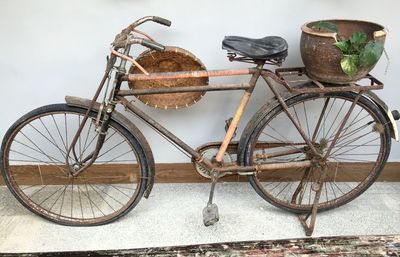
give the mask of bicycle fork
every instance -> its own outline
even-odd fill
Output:
[[[111,113],[114,111],[115,105],[114,101],[108,101],[107,105],[104,98],[103,103],[99,109],[98,114],[96,121],[96,131],[99,135],[96,144],[96,146],[92,153],[88,154],[84,159],[80,160],[77,155],[75,150],[75,146],[86,123],[88,121],[90,112],[92,111],[97,99],[102,91],[106,81],[108,81],[106,90],[105,95],[106,96],[108,89],[108,85],[115,60],[115,58],[111,55],[107,59],[107,67],[103,77],[93,98],[90,105],[87,110],[79,127],[69,147],[65,157],[65,165],[69,168],[69,172],[72,177],[76,177],[92,165],[97,158],[105,140],[111,117]],[[110,96],[110,100],[114,98],[114,90],[115,86],[114,84]],[[70,156],[71,152],[74,160],[74,164],[70,165]]]
[[[86,157],[80,161],[77,158],[75,164],[72,166],[73,172],[70,173],[74,177],[76,177],[92,165],[97,158],[100,151],[104,143],[106,138],[112,111],[114,110],[115,106],[114,104],[108,104],[103,112],[100,108],[96,122],[96,126],[97,126],[96,130],[99,135],[96,144],[94,151]]]
[[[115,90],[119,88],[122,82],[121,77],[124,72],[120,73],[125,69],[126,60],[122,60],[117,69],[110,94],[107,102],[106,99],[111,79],[111,75],[116,61],[116,55],[112,53],[107,58],[107,66],[103,77],[83,119],[70,145],[66,155],[66,166],[69,167],[70,176],[76,177],[92,165],[97,158],[105,140],[107,133],[112,112],[114,111],[116,103],[114,102],[115,94]],[[107,84],[105,89],[103,102],[100,107],[96,121],[96,132],[99,134],[96,145],[95,150],[82,160],[79,160],[75,151],[75,146],[94,106],[105,84]],[[71,166],[69,165],[70,153],[72,153],[75,163]],[[127,55],[130,50],[130,44],[124,49],[124,54]]]

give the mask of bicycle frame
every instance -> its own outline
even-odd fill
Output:
[[[283,79],[282,74],[305,74],[305,70],[296,68],[276,70],[275,73],[262,67],[266,64],[282,65],[283,59],[267,61],[257,60],[253,61],[245,60],[239,57],[229,56],[230,61],[235,60],[245,62],[251,62],[257,64],[256,68],[251,68],[231,70],[223,70],[179,72],[149,73],[135,60],[128,55],[133,44],[140,44],[161,51],[165,48],[145,33],[134,29],[139,25],[150,20],[169,26],[170,21],[154,16],[147,16],[135,22],[118,34],[112,44],[111,51],[104,76],[89,106],[86,114],[68,150],[66,161],[66,165],[71,151],[76,161],[75,145],[79,136],[98,97],[107,79],[110,83],[110,76],[113,69],[117,70],[111,91],[107,101],[105,101],[107,90],[97,118],[97,128],[100,135],[95,150],[82,161],[89,162],[75,172],[70,166],[71,175],[77,175],[87,168],[95,161],[103,143],[108,126],[108,122],[117,103],[121,103],[124,107],[133,113],[151,127],[189,154],[194,161],[204,166],[211,171],[223,172],[250,173],[264,170],[300,167],[308,167],[312,166],[312,161],[304,161],[285,163],[264,164],[246,167],[235,165],[223,167],[222,162],[223,157],[231,141],[259,78],[262,77],[309,148],[314,158],[319,164],[325,165],[327,155],[321,156],[310,139],[290,112],[282,96],[273,84],[273,81],[281,85],[292,94],[317,93],[321,94],[340,91],[354,91],[359,93],[359,97],[355,99],[340,127],[343,127],[361,95],[370,90],[383,88],[383,84],[371,76],[371,86],[361,86],[354,84],[336,87],[326,87],[317,81],[313,81],[317,88],[294,88]],[[201,154],[181,140],[126,99],[125,96],[133,96],[157,94],[217,91],[224,91],[226,90],[245,90],[242,98],[230,123],[223,140],[215,157],[211,162],[203,158]],[[185,87],[164,88],[121,90],[121,82],[152,80],[162,80],[186,78],[241,76],[244,75],[251,75],[250,82],[243,84],[222,84]],[[127,74],[125,67],[128,61],[137,67],[144,74]],[[129,36],[131,31],[138,33],[150,40]],[[328,154],[334,145],[340,132],[339,129],[333,142],[327,151]],[[120,63],[118,67],[113,67],[119,57]]]
[[[228,84],[191,87],[183,87],[171,89],[167,88],[139,90],[127,90],[116,92],[116,99],[122,103],[127,108],[134,113],[149,125],[164,135],[191,155],[196,162],[203,162],[201,155],[148,116],[142,112],[123,97],[129,95],[137,95],[161,93],[165,93],[178,92],[176,93],[203,91],[243,90],[245,91],[234,115],[231,123],[226,133],[215,159],[215,163],[221,163],[224,154],[228,146],[244,112],[257,82],[261,75],[266,78],[266,71],[262,70],[262,64],[255,68],[250,69],[230,70],[201,71],[189,72],[181,72],[167,73],[151,74],[147,76],[137,75],[129,75],[123,77],[123,81],[154,80],[166,79],[189,78],[220,76],[229,76],[252,75],[248,84]],[[269,169],[268,165],[260,167],[240,167],[236,166],[224,169],[224,171],[231,171],[238,170],[242,172],[247,171],[251,172],[256,170]],[[284,168],[290,167],[294,164],[280,164],[279,167]],[[307,161],[302,164],[308,167],[310,163]],[[311,148],[314,148],[311,143]],[[301,133],[305,136],[304,132]],[[302,131],[300,127],[298,128]]]
[[[213,201],[215,187],[221,177],[229,175],[247,176],[251,185],[260,196],[277,207],[297,213],[307,235],[312,234],[318,210],[328,210],[345,204],[361,194],[375,181],[387,162],[390,151],[390,137],[397,139],[397,131],[394,120],[400,118],[398,111],[391,113],[383,101],[369,90],[383,89],[383,84],[369,74],[359,82],[340,85],[314,81],[304,68],[279,68],[274,71],[264,68],[266,64],[281,65],[287,54],[286,50],[280,54],[252,55],[250,51],[239,51],[240,47],[228,48],[228,60],[252,63],[255,67],[229,70],[207,70],[200,60],[188,51],[177,47],[164,47],[134,27],[148,20],[169,26],[172,22],[156,16],[149,16],[136,21],[118,34],[111,46],[104,75],[92,100],[66,96],[66,104],[49,105],[33,110],[17,121],[7,132],[1,148],[2,158],[0,162],[5,182],[13,194],[30,210],[52,221],[66,225],[98,225],[110,222],[124,215],[134,207],[142,197],[149,198],[156,176],[156,171],[153,154],[145,137],[128,117],[120,113],[116,107],[123,107],[193,160],[198,175],[210,179],[211,185],[208,202],[203,211],[203,221],[206,226],[212,225],[219,220],[218,207]],[[241,97],[231,118],[226,121],[224,138],[220,141],[206,143],[194,149],[154,119],[127,97],[134,96],[143,103],[158,108],[183,107],[195,103],[207,91],[241,90]],[[243,131],[239,141],[233,141],[239,123],[247,107],[259,79],[264,80],[273,98],[262,106],[252,117]],[[226,77],[246,75],[247,83],[209,84],[209,77]],[[140,44],[154,50],[142,53],[137,59],[128,55],[132,44]],[[192,71],[151,73],[145,70],[154,70],[190,70]],[[127,62],[134,64],[127,73]],[[246,44],[259,41],[248,39]],[[130,89],[121,87],[129,83]],[[264,47],[273,41],[266,40]],[[158,94],[170,94],[162,98]],[[254,59],[247,56],[261,56]],[[192,66],[191,61],[200,64]],[[144,96],[155,94],[154,98]],[[105,96],[98,100],[101,93]]]
[[[284,99],[273,84],[273,81],[283,86],[288,91],[293,94],[306,93],[325,93],[337,91],[358,91],[360,95],[369,90],[383,88],[382,83],[373,78],[370,86],[362,86],[354,85],[338,87],[324,87],[321,83],[315,82],[318,88],[303,88],[299,89],[291,87],[286,81],[281,78],[280,73],[284,72],[289,73],[299,72],[298,70],[292,69],[280,69],[275,73],[269,70],[263,68],[264,63],[258,63],[256,68],[228,70],[195,71],[187,72],[169,72],[148,74],[146,71],[144,74],[127,74],[123,72],[127,61],[133,61],[126,55],[130,52],[130,47],[124,48],[124,53],[115,54],[115,50],[111,51],[109,63],[106,73],[93,99],[89,110],[91,109],[99,94],[112,67],[111,63],[115,63],[117,57],[122,58],[115,77],[114,85],[109,98],[110,100],[107,106],[103,106],[108,116],[114,110],[115,104],[119,103],[138,117],[148,125],[170,140],[174,144],[178,146],[193,157],[194,161],[206,167],[207,169],[221,173],[239,173],[243,175],[248,175],[258,171],[292,168],[309,167],[313,166],[313,161],[308,160],[295,162],[263,164],[254,166],[245,166],[234,165],[222,167],[222,159],[244,112],[259,78],[262,77],[275,96],[279,103],[284,109],[287,116],[292,122],[314,155],[323,161],[323,157],[318,153],[310,139],[289,111]],[[125,96],[192,92],[206,91],[225,91],[228,90],[244,90],[244,93],[231,122],[216,156],[214,161],[212,162],[203,158],[201,154],[180,139],[125,98]],[[245,75],[251,75],[250,82],[243,84],[221,84],[185,87],[142,89],[121,90],[121,83],[129,81],[158,80],[186,78],[242,76]],[[89,155],[85,160],[92,159],[88,164],[73,174],[78,174],[88,167],[94,161],[101,147],[100,143],[93,154]],[[342,123],[343,127],[358,99],[355,100]],[[71,145],[70,150],[73,150],[74,140]],[[79,136],[79,129],[75,139]],[[84,118],[82,125],[87,121]]]

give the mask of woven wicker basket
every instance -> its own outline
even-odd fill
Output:
[[[153,50],[149,50],[142,53],[136,60],[140,65],[150,73],[169,72],[206,70],[206,69],[202,62],[187,50],[177,47],[166,47],[165,51],[161,52]],[[156,94],[135,96],[141,101],[147,105],[157,108],[167,109],[172,108],[177,109],[183,107],[187,107],[199,101],[206,92],[189,92],[186,93]],[[129,85],[131,89],[143,89],[169,87],[197,86],[208,85],[208,77],[203,78],[195,78],[173,79],[142,81],[130,81]],[[130,73],[142,73],[137,67],[133,66],[130,69]]]

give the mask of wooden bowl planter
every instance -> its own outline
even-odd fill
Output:
[[[354,20],[328,20],[323,22],[330,23],[335,25],[338,32],[332,32],[324,30],[319,30],[315,29],[315,25],[322,21],[309,22],[303,25],[300,46],[301,56],[306,69],[307,75],[312,79],[325,82],[337,84],[346,84],[355,82],[366,76],[372,70],[375,65],[368,67],[359,66],[356,73],[350,76],[344,72],[341,65],[341,61],[345,56],[341,50],[334,44],[341,40],[345,40],[350,38],[354,32],[363,32],[367,35],[365,42],[372,40],[384,43],[387,32],[385,28],[378,24],[370,22]]]

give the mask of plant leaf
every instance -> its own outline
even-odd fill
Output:
[[[330,22],[323,21],[319,21],[311,28],[318,30],[324,30],[332,32],[338,32],[337,26],[334,24]]]
[[[344,54],[349,54],[350,46],[349,41],[339,41],[333,44],[335,45],[335,46],[339,48],[342,52]]]
[[[367,43],[362,51],[361,51],[359,60],[361,65],[367,68],[368,68],[376,64],[381,56],[384,49],[384,43],[380,41],[372,41],[372,40]]]
[[[358,69],[357,70],[358,62],[358,56],[356,55],[347,55],[342,59],[340,64],[342,69],[348,76],[352,77],[357,73]]]
[[[351,44],[357,45],[358,46],[363,43],[366,42],[367,38],[367,36],[365,32],[353,32],[350,37],[349,39]]]

